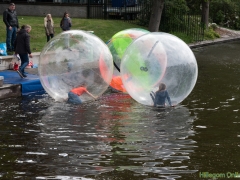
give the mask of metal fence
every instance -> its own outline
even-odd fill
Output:
[[[139,13],[141,13],[142,5],[144,4],[139,4],[137,0],[94,0],[89,0],[87,3],[88,18],[95,19],[118,19],[130,21],[132,20],[136,20]]]
[[[205,28],[203,23],[201,21],[201,12],[200,12],[196,14],[191,14],[187,11],[185,10],[181,10],[174,8],[166,6],[165,6],[163,10],[160,27],[160,30],[166,32],[175,32],[182,33],[188,36],[189,37],[191,37],[194,42],[203,41],[204,39],[204,32]]]
[[[147,26],[150,18],[151,12],[151,8],[152,6],[151,1],[141,0],[135,1],[137,0],[104,0],[103,2],[99,1],[94,4],[93,1],[88,1],[88,18],[93,19],[109,19],[122,20],[137,24],[143,26]],[[171,7],[166,5],[163,10],[162,16],[161,20],[160,31],[165,32],[171,33],[175,32],[185,34],[190,37],[196,42],[204,40],[204,26],[201,21],[201,11],[197,14],[190,14],[188,11]]]
[[[100,19],[123,20],[132,23],[147,27],[150,19],[152,4],[152,0],[14,0],[19,4],[29,4],[49,6],[57,5],[70,7],[72,6],[86,9],[86,18],[91,19]],[[204,38],[204,27],[201,22],[201,11],[197,14],[190,14],[188,11],[174,7],[165,5],[162,15],[160,27],[160,31],[171,33],[175,32],[179,33],[183,33],[192,38],[192,41],[202,41]]]

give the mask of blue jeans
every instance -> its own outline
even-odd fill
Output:
[[[29,57],[27,53],[25,54],[19,54],[19,55],[21,59],[21,65],[19,69],[20,72],[24,75],[25,75],[25,70],[24,72],[25,67],[29,64]]]
[[[14,51],[14,43],[16,39],[17,27],[12,27],[12,30],[8,30],[10,29],[7,27],[6,28],[7,35],[6,40],[7,50],[10,51]]]
[[[82,104],[82,102],[79,96],[70,91],[68,94],[68,102],[74,104]]]

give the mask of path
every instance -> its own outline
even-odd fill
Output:
[[[240,36],[240,31],[232,30],[225,28],[219,27],[214,30],[219,34],[221,38],[234,37]]]

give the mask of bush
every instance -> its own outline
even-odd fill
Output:
[[[240,21],[239,17],[240,15],[240,1],[236,0],[220,0],[222,1],[216,0],[212,0],[210,4],[211,4],[210,13],[210,17],[212,20],[212,22],[214,22],[220,25],[221,26],[237,30],[240,29]]]
[[[172,34],[180,38],[180,39],[184,39],[184,42],[188,44],[191,43],[195,42],[194,41],[193,37],[192,36],[188,36],[186,33],[178,32],[169,32]]]
[[[205,30],[204,35],[204,39],[206,40],[210,40],[218,38],[220,38],[220,35],[214,31],[213,27],[209,27],[209,28]]]

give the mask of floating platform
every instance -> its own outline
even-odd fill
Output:
[[[29,69],[25,69],[25,72],[27,72],[27,77],[25,78],[21,78],[18,73],[14,70],[6,70],[0,71],[0,76],[3,76],[4,78],[3,82],[3,86],[0,87],[0,99],[11,97],[16,97],[33,93],[40,92],[45,93],[45,91],[41,83],[38,75],[37,74],[37,68],[33,68]]]

